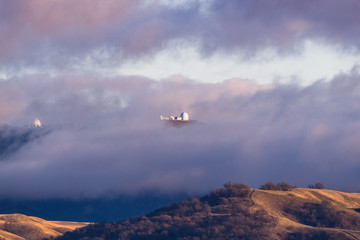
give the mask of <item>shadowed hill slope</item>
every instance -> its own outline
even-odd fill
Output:
[[[346,193],[328,190],[308,189],[294,189],[287,191],[252,190],[241,184],[232,184],[228,183],[221,189],[212,191],[210,195],[202,198],[196,198],[156,210],[142,217],[134,218],[118,223],[103,223],[93,224],[73,232],[67,233],[57,239],[187,239],[284,239],[288,240],[303,239],[311,240],[332,239],[341,240],[360,239],[360,193]]]
[[[83,227],[87,225],[87,223],[70,222],[52,221],[47,221],[43,219],[35,217],[26,216],[21,214],[0,214],[0,239],[11,240],[39,240],[44,238],[55,237],[62,235],[66,232],[75,230],[75,229]]]

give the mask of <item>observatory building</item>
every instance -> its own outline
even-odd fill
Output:
[[[190,121],[189,114],[185,112],[182,112],[179,117],[177,116],[163,117],[161,114],[160,119],[163,120],[168,126],[175,127],[180,127],[188,125],[197,121],[191,120]]]
[[[34,121],[34,127],[37,128],[41,128],[42,127],[42,123],[41,122],[37,117]]]
[[[160,119],[163,120],[178,121],[189,121],[189,114],[185,112],[182,112],[179,117],[177,116],[163,117],[161,114]]]
[[[184,121],[189,121],[189,114],[185,112],[183,112],[180,114],[180,118]]]

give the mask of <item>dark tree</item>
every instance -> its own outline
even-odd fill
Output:
[[[290,191],[292,189],[297,187],[295,186],[285,182],[280,182],[276,185],[276,189],[280,191]]]
[[[260,189],[263,190],[276,190],[277,188],[276,189],[276,184],[271,181],[267,182],[260,186]]]
[[[249,187],[250,186],[248,186],[244,184],[227,182],[223,186],[223,188],[218,189],[210,191],[211,196],[218,197],[248,197],[251,191]]]
[[[323,183],[317,182],[319,183],[312,184],[308,186],[308,188],[315,189],[325,189],[325,185]]]
[[[231,183],[229,182],[224,184],[224,188],[226,192],[228,197],[248,197],[250,193],[250,189],[248,185],[237,183]]]

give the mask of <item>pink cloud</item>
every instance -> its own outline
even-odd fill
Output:
[[[1,33],[0,60],[8,67],[24,64],[39,67],[50,66],[60,68],[68,68],[75,64],[80,64],[87,58],[99,59],[100,64],[107,60],[106,64],[120,64],[124,59],[148,56],[160,50],[172,40],[197,41],[200,45],[200,50],[204,57],[217,51],[228,51],[241,50],[250,56],[265,48],[271,47],[280,52],[288,53],[296,49],[309,39],[338,45],[348,49],[359,48],[359,30],[358,26],[360,5],[357,0],[341,1],[332,0],[328,1],[321,0],[301,2],[277,0],[269,2],[264,0],[258,1],[215,1],[208,8],[205,15],[201,10],[201,4],[194,2],[185,8],[169,8],[163,5],[153,4],[144,5],[141,1],[87,0],[73,1],[53,1],[37,0],[27,3],[15,0],[2,2],[1,6],[0,29]],[[106,57],[102,56],[99,52],[103,52]]]

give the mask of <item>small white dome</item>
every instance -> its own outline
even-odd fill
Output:
[[[34,126],[37,127],[41,127],[42,125],[40,120],[36,118],[34,121]]]
[[[188,121],[189,119],[189,114],[185,112],[182,112],[180,115],[181,119],[185,121]]]

